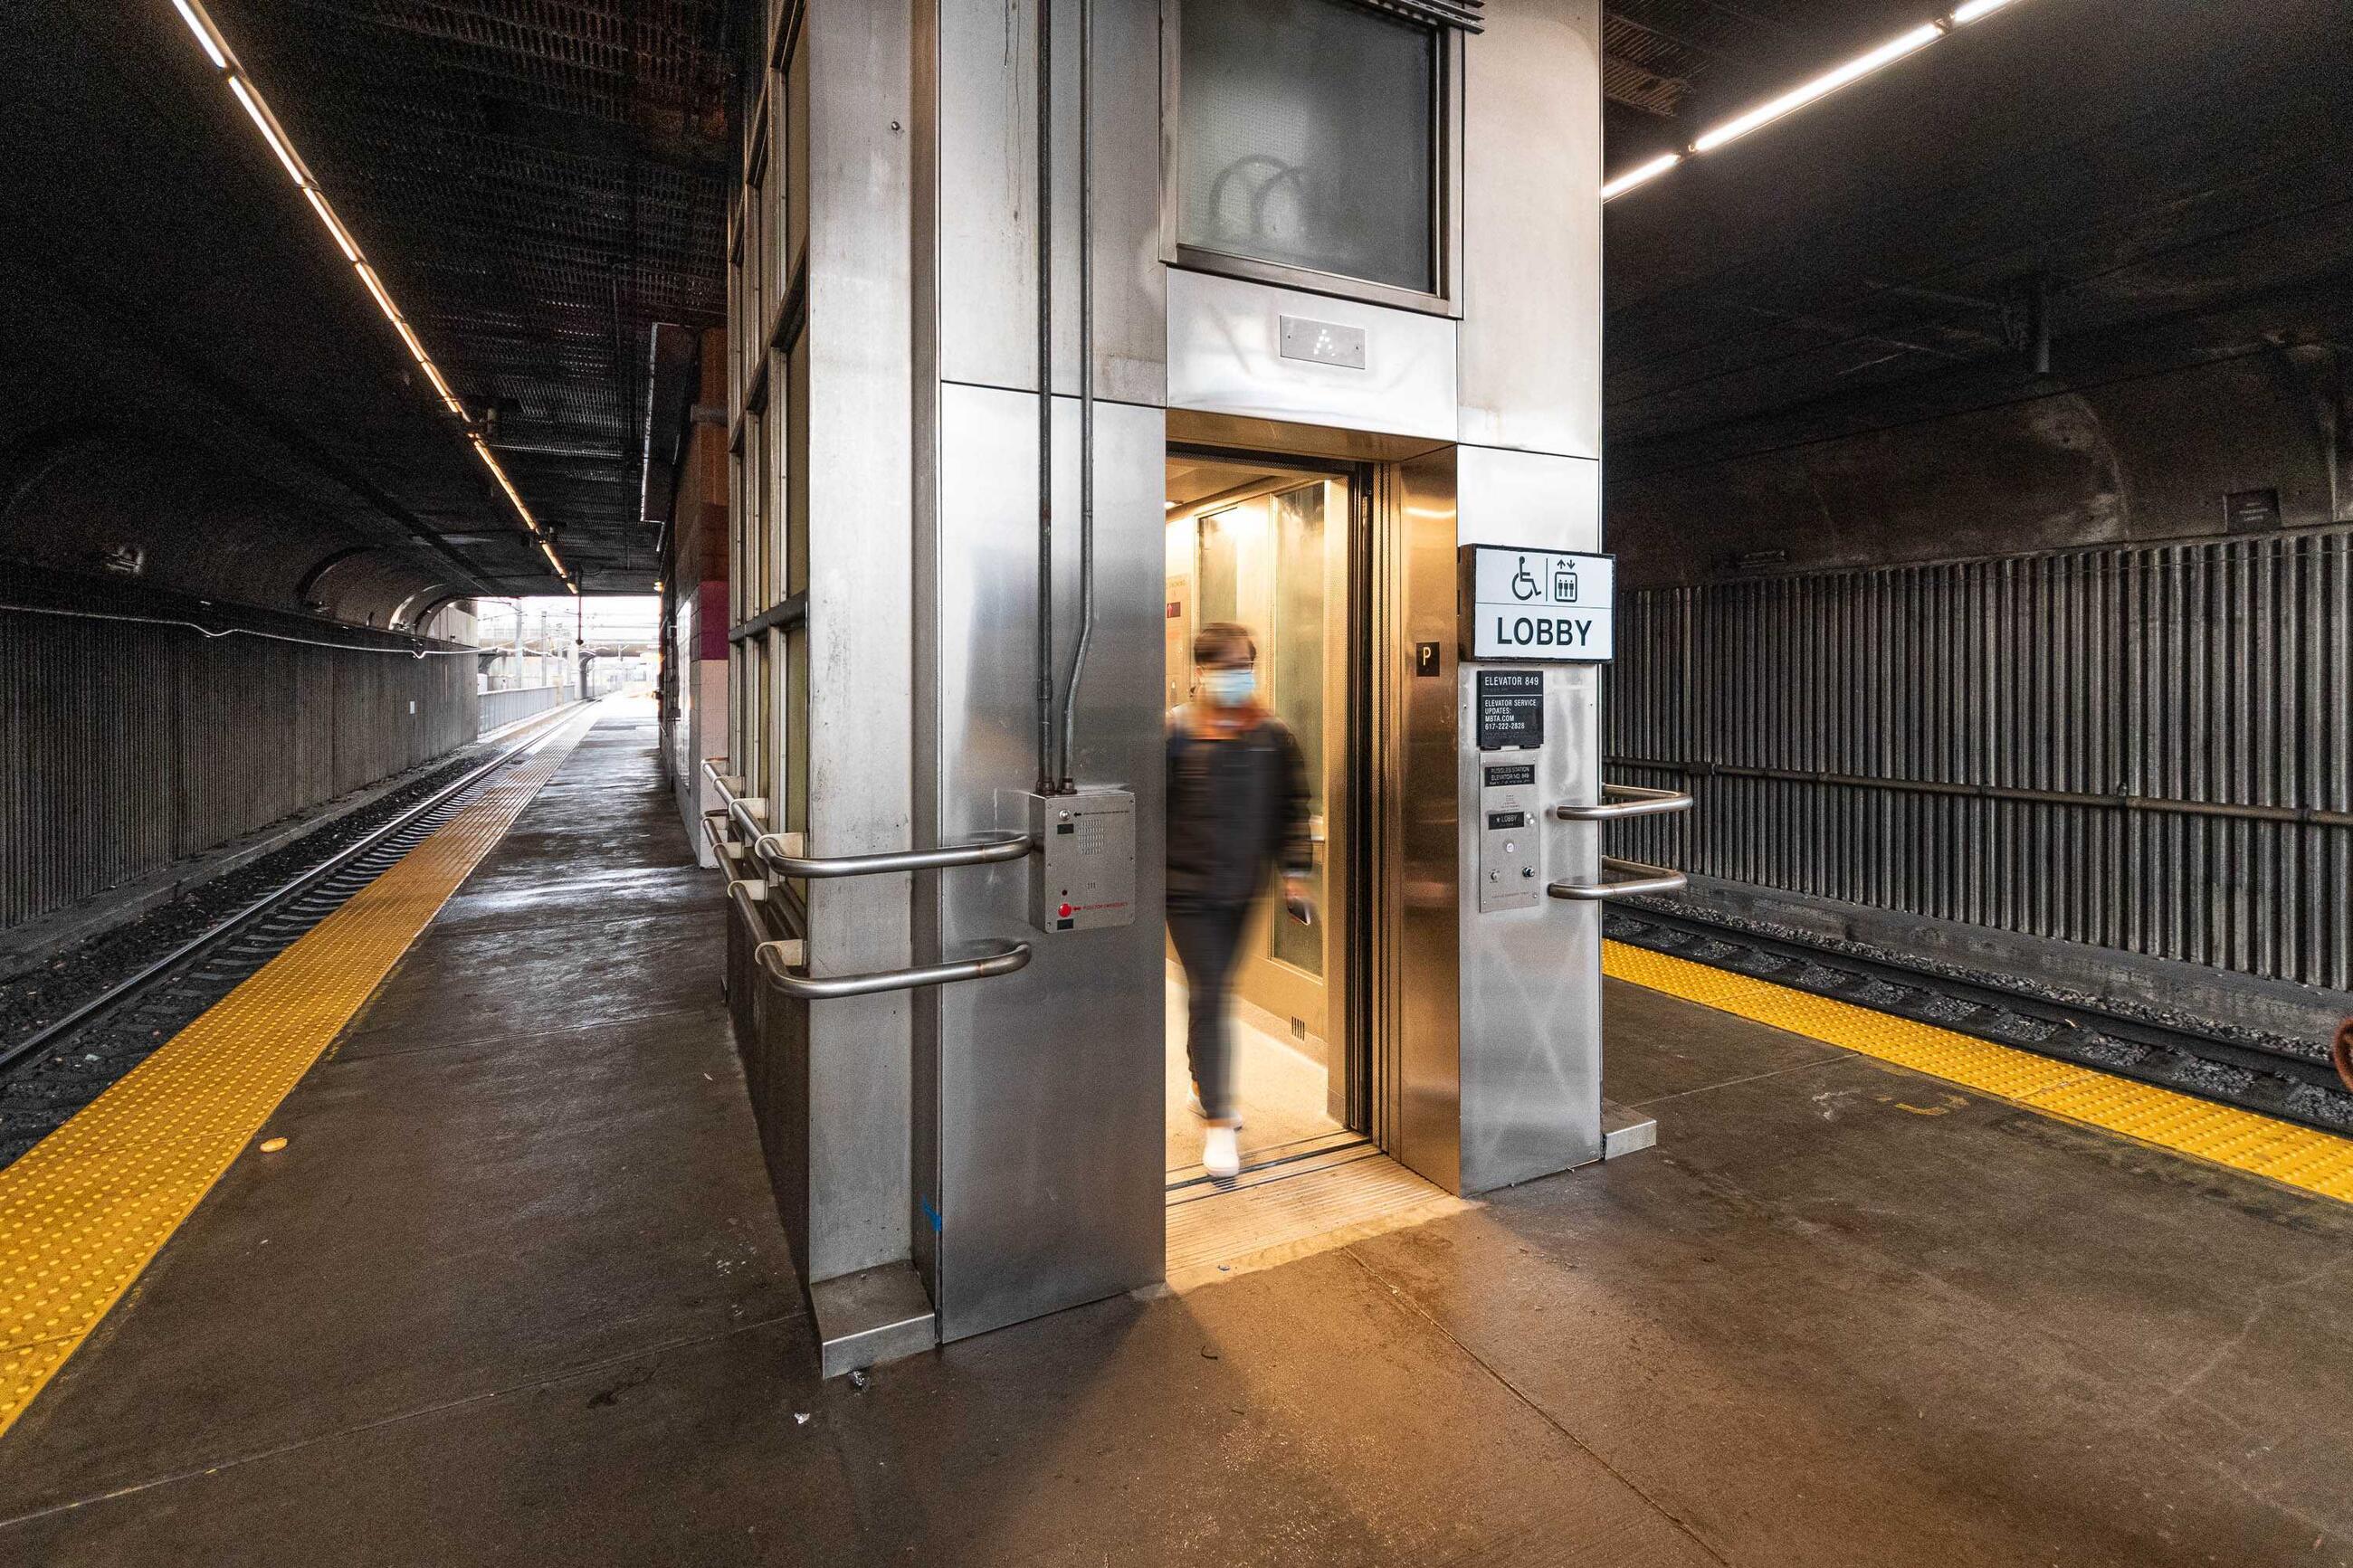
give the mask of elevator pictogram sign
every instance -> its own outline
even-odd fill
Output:
[[[1613,657],[1614,558],[1608,555],[1488,545],[1467,545],[1461,550],[1462,639],[1465,658],[1476,661],[1607,662]]]

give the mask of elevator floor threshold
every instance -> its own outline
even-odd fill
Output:
[[[1171,1290],[1187,1290],[1461,1211],[1474,1205],[1446,1193],[1362,1142],[1305,1152],[1302,1157],[1245,1172],[1232,1182],[1178,1182],[1182,1173],[1172,1173],[1166,1223],[1166,1282]]]

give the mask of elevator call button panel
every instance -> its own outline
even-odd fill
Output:
[[[1544,743],[1544,673],[1539,670],[1482,669],[1476,672],[1473,698],[1480,773],[1478,795],[1479,826],[1478,909],[1482,913],[1536,907],[1545,896],[1542,857],[1544,804],[1538,795],[1538,758]]]
[[[1039,930],[1050,932],[1126,926],[1133,922],[1135,871],[1135,798],[1130,790],[1084,786],[1068,795],[1023,795],[1027,808],[1025,828],[1036,850],[1031,856],[1030,921]]]

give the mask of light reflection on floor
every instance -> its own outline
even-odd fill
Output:
[[[1297,1047],[1237,1016],[1230,1024],[1237,1052],[1236,1093],[1245,1124],[1238,1138],[1246,1165],[1253,1154],[1343,1130],[1327,1113],[1328,1076],[1325,1068]],[[1187,1107],[1191,1087],[1186,1049],[1187,989],[1173,974],[1166,987],[1166,1069],[1165,1096],[1167,1169],[1173,1171],[1198,1164],[1201,1153],[1202,1124]]]

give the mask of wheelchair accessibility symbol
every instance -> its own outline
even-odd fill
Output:
[[[1517,570],[1510,584],[1515,597],[1523,602],[1537,598],[1543,591],[1538,580],[1527,570],[1525,555],[1518,556]]]

